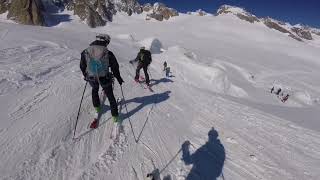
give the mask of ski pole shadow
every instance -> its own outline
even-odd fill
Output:
[[[162,175],[163,173],[174,161],[179,155],[182,151],[182,148],[180,148],[177,152],[165,166],[160,170],[154,166],[154,170],[151,173],[147,174],[147,177],[150,177],[155,180],[161,180],[160,177],[161,173]],[[167,175],[163,177],[163,180],[171,180],[171,176],[169,175]]]
[[[166,78],[162,78],[158,80],[152,79],[149,81],[151,82],[150,85],[152,86],[157,85],[161,83],[171,83],[175,82],[170,79]]]
[[[182,159],[186,165],[194,164],[186,178],[186,180],[196,180],[200,179],[211,180],[215,180],[222,175],[223,168],[226,156],[224,147],[218,138],[218,133],[213,127],[208,134],[208,141],[204,145],[197,149],[195,153],[190,154],[189,148],[191,144],[189,141],[185,141],[182,145]]]
[[[151,104],[158,104],[167,100],[171,97],[168,95],[172,92],[171,91],[167,91],[163,93],[154,94],[149,96],[139,97],[134,98],[129,100],[127,100],[123,103],[127,104],[132,103],[137,103],[139,104],[137,107],[130,111],[126,114],[123,115],[124,118],[122,119],[126,119],[132,116],[139,111],[145,107]]]
[[[134,98],[123,103],[125,103],[126,104],[134,102],[135,103],[139,103],[139,105],[135,108],[126,114],[123,115],[123,119],[122,122],[126,119],[128,119],[133,115],[142,109],[146,106],[152,104],[152,105],[147,115],[146,119],[142,128],[137,138],[135,140],[137,144],[139,142],[143,132],[149,119],[150,114],[152,111],[155,105],[162,102],[167,100],[170,96],[168,95],[172,92],[170,91],[166,91],[166,92],[158,94],[154,94],[149,96],[139,97]]]
[[[152,111],[154,107],[155,104],[153,104],[150,110],[149,111],[149,112],[143,126],[140,132],[136,141],[138,143],[139,142],[143,132],[147,123],[149,119],[149,115]]]

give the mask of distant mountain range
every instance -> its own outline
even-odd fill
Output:
[[[233,6],[226,5],[222,5],[218,10],[216,15],[218,16],[223,15],[230,14],[235,16],[242,20],[247,21],[251,23],[260,23],[260,22],[267,26],[267,27],[281,32],[286,34],[290,37],[295,39],[299,41],[308,40],[313,40],[313,36],[316,35],[320,36],[320,30],[318,29],[307,26],[299,25],[294,25],[294,26],[288,23],[276,20],[269,17],[259,18],[252,14],[246,11],[245,9]]]
[[[81,20],[87,23],[91,27],[104,26],[108,22],[113,21],[113,16],[118,12],[126,12],[128,15],[146,13],[146,20],[155,19],[159,21],[167,20],[172,17],[179,16],[178,11],[161,3],[149,4],[140,5],[136,0],[0,0],[0,14],[7,13],[7,18],[12,20],[18,23],[30,25],[39,25],[43,26],[47,25],[46,21],[46,17],[50,16],[50,13],[64,9],[66,9],[73,12],[73,14],[79,16]],[[288,23],[279,21],[268,17],[260,18],[242,8],[226,5],[222,5],[214,15],[201,10],[194,12],[188,12],[189,15],[210,16],[217,16],[232,15],[250,23],[262,23],[267,27],[281,32],[298,41],[312,40],[315,35],[320,36],[320,30],[312,27],[300,25],[292,25]]]

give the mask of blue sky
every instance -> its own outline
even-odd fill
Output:
[[[309,25],[315,27],[320,28],[320,0],[137,0],[142,4],[148,2],[152,3],[157,2],[161,2],[171,7],[176,9],[181,12],[193,11],[198,9],[202,9],[206,11],[211,13],[215,12],[221,5],[226,4],[238,6],[243,7],[250,12],[251,12],[259,17],[264,17],[268,16],[276,19],[288,22],[295,24],[299,23]]]

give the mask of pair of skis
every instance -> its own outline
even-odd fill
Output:
[[[76,138],[74,139],[76,140],[80,140],[80,139],[94,130],[100,127],[102,124],[103,123],[111,119],[111,117],[107,119],[102,122],[99,121],[101,121],[102,113],[104,112],[101,112],[99,113],[97,118],[94,118],[94,122],[96,120],[98,121],[96,125],[96,128],[90,128],[90,125],[91,127],[93,122],[90,122],[87,127],[89,128],[84,131],[85,132],[80,133],[80,135]],[[104,103],[106,98],[106,96],[103,91],[101,95],[102,99],[101,97],[101,102]],[[121,108],[122,99],[121,98],[117,98],[117,105],[121,104],[120,105]],[[116,123],[116,125],[122,122],[119,120],[121,122]]]
[[[152,90],[150,83],[149,85],[145,83],[145,78],[140,76],[138,80],[135,79],[135,82],[140,84],[143,89],[147,89],[151,92],[154,92],[153,89]]]

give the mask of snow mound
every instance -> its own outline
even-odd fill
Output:
[[[163,48],[162,44],[160,40],[156,38],[149,38],[145,39],[139,42],[140,45],[143,46],[147,49],[151,51],[151,53],[156,54],[158,54],[162,52],[162,48]]]
[[[215,65],[214,64],[209,66],[208,65],[200,64],[195,61],[197,58],[194,52],[188,50],[184,48],[177,46],[173,46],[175,47],[170,47],[166,53],[167,58],[165,58],[169,63],[173,70],[179,70],[179,76],[182,80],[189,84],[191,84],[197,87],[206,89],[214,92],[226,94],[236,97],[247,97],[248,95],[246,91],[232,83],[229,78],[225,67],[221,64]]]
[[[120,34],[116,36],[117,39],[126,40],[135,41],[135,37],[134,39],[133,35],[129,34]]]
[[[297,102],[301,104],[309,105],[313,105],[313,101],[309,93],[305,91],[297,91],[299,92],[295,92],[293,95],[293,98],[292,99]]]

